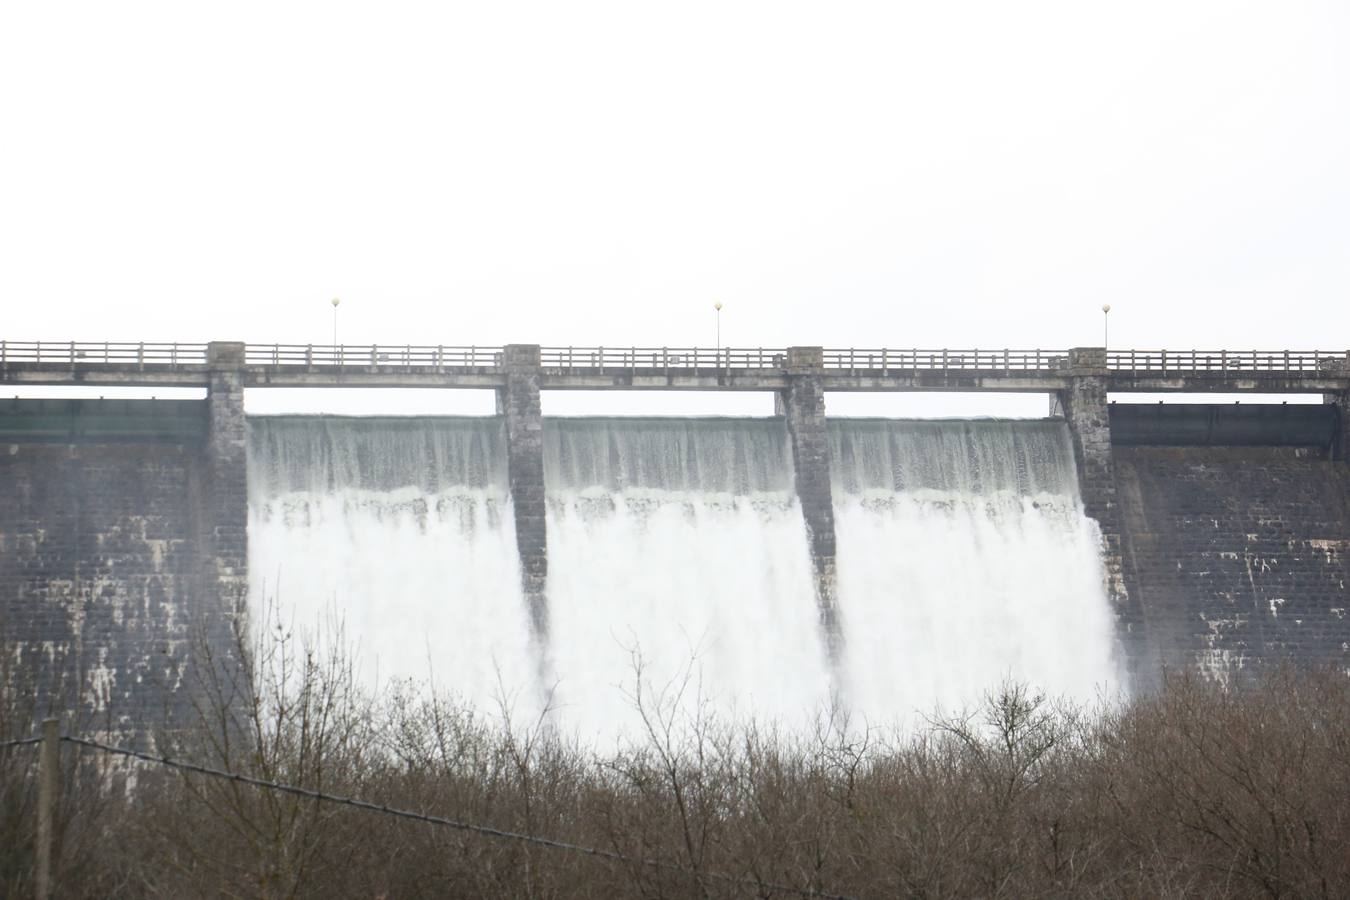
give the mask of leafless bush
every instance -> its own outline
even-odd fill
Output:
[[[689,673],[665,685],[649,685],[637,656],[628,697],[643,728],[640,738],[603,755],[569,740],[543,717],[522,727],[507,703],[490,714],[415,684],[394,684],[376,699],[361,691],[348,653],[321,651],[283,632],[240,667],[205,682],[196,727],[160,739],[173,755],[272,781],[595,849],[594,855],[386,816],[200,775],[144,768],[132,792],[102,792],[70,766],[63,834],[75,848],[83,817],[120,852],[63,852],[67,895],[307,897],[779,897],[816,892],[863,896],[1113,897],[1350,896],[1350,679],[1342,672],[1277,672],[1239,690],[1181,675],[1167,675],[1158,693],[1119,707],[1086,710],[1063,706],[1019,683],[1002,684],[967,714],[938,717],[917,731],[896,734],[852,725],[842,710],[824,710],[814,731],[782,731],[767,723],[719,721],[701,702]],[[6,834],[28,835],[31,806],[31,771],[0,753]],[[6,892],[24,890],[29,851],[5,846]]]

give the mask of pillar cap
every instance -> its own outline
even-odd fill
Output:
[[[505,369],[518,370],[538,370],[541,366],[541,347],[537,344],[506,344],[502,350],[500,365]]]
[[[794,346],[787,348],[786,367],[789,374],[819,374],[823,372],[823,348],[819,346]]]
[[[1104,376],[1108,374],[1107,359],[1107,349],[1103,347],[1080,347],[1070,349],[1067,362],[1070,375],[1085,376]]]
[[[242,368],[245,363],[245,343],[230,341],[214,341],[207,344],[207,364],[213,368]]]

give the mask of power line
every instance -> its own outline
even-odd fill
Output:
[[[495,838],[517,841],[624,863],[637,863],[645,867],[669,870],[731,884],[749,886],[825,900],[856,900],[848,895],[837,894],[811,888],[798,887],[716,872],[698,872],[676,863],[652,859],[639,859],[612,851],[430,815],[271,781],[117,747],[81,738],[63,736],[61,740],[75,745],[163,766],[277,791],[318,801],[322,801]],[[17,743],[37,743],[40,739],[34,738]]]
[[[0,741],[0,749],[5,749],[13,747],[28,745],[34,745],[40,743],[42,739],[39,737],[33,737],[31,738]]]

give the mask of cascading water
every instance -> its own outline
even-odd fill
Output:
[[[1058,694],[1087,698],[1118,683],[1111,617],[1103,592],[1097,530],[1081,511],[1067,430],[1062,422],[836,420],[830,423],[838,552],[838,600],[844,632],[842,671],[832,673],[826,661],[801,510],[793,494],[791,448],[781,419],[545,419],[544,437],[548,541],[548,647],[532,647],[507,490],[505,436],[498,418],[257,417],[249,420],[250,554],[254,611],[274,598],[283,616],[309,628],[335,614],[358,643],[367,676],[431,678],[491,712],[501,696],[513,702],[519,721],[537,713],[541,670],[563,730],[602,739],[641,728],[632,697],[640,668],[646,704],[683,687],[682,707],[774,719],[790,726],[823,709],[836,685],[845,706],[877,723],[967,703],[1009,674]]]
[[[1062,421],[856,420],[829,421],[838,555],[838,589],[846,643],[846,687],[851,706],[874,720],[968,705],[1007,676],[1057,695],[1087,701],[1119,691],[1121,684],[1111,611],[1104,593],[1098,528],[1081,510],[1068,428]]]
[[[766,419],[545,419],[544,435],[550,565],[551,653],[563,717],[585,736],[640,728],[630,699],[640,659],[643,685],[668,696],[689,678],[682,708],[690,712],[700,698],[709,710],[725,716],[750,715],[796,723],[828,697],[830,681],[819,625],[802,516],[792,492],[792,465],[784,423]]]
[[[249,545],[255,627],[267,624],[260,613],[272,602],[283,619],[311,632],[340,620],[348,640],[356,643],[366,681],[412,678],[451,687],[489,711],[499,698],[533,697],[536,650],[531,648],[507,489],[504,425],[496,418],[433,418],[254,417],[249,420]]]

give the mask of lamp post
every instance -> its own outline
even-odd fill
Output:
[[[1111,309],[1111,305],[1108,302],[1101,307],[1104,317],[1104,338],[1103,345],[1104,349],[1109,347],[1109,313]]]
[[[334,296],[331,300],[331,304],[333,308],[333,346],[335,350],[338,345],[338,308],[340,304],[340,298]]]
[[[714,306],[716,313],[716,340],[715,347],[720,355],[720,313],[724,305],[719,301],[715,301]]]

